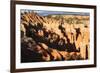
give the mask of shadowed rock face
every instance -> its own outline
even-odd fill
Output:
[[[45,16],[40,16],[36,13],[32,12],[28,13],[29,12],[21,14],[21,47],[21,62],[33,62],[50,61],[54,61],[71,60],[78,60],[89,59],[89,16],[81,16],[67,15],[63,15],[61,16],[62,18],[57,19],[57,15]],[[81,23],[83,22],[87,23],[85,24]],[[72,19],[69,21],[70,17]],[[80,23],[79,21],[80,19]],[[75,19],[76,18],[78,19]],[[86,20],[83,20],[84,19]]]

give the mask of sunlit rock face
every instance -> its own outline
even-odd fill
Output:
[[[37,13],[33,11],[31,12],[25,12],[21,13],[21,25],[20,23],[21,31],[21,57],[22,62],[32,62],[49,61],[54,61],[71,60],[84,60],[89,59],[90,43],[90,35],[89,16],[81,15],[58,15],[60,14],[53,15],[55,14],[44,16],[40,15]]]

